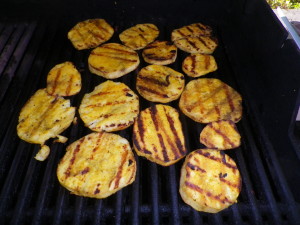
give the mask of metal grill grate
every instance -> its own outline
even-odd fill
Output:
[[[106,199],[100,200],[79,197],[71,194],[58,183],[56,176],[56,167],[65,150],[66,145],[55,143],[50,144],[51,154],[45,162],[38,162],[33,158],[39,147],[20,141],[16,134],[16,128],[18,115],[22,107],[30,96],[39,88],[45,87],[47,73],[54,65],[67,60],[73,61],[83,76],[83,88],[79,94],[71,98],[72,105],[78,106],[84,94],[90,91],[104,79],[89,73],[87,66],[87,58],[90,51],[75,51],[65,36],[70,27],[71,21],[64,23],[60,20],[50,22],[46,20],[34,21],[20,21],[3,20],[0,24],[0,120],[0,224],[152,224],[279,224],[296,224],[300,221],[299,204],[293,198],[280,167],[272,145],[265,134],[264,127],[259,123],[258,110],[232,70],[226,51],[226,43],[223,43],[220,27],[216,26],[220,45],[215,54],[220,69],[208,76],[219,78],[229,84],[242,93],[244,100],[244,113],[243,118],[238,124],[238,128],[242,136],[242,146],[227,153],[237,162],[243,180],[242,191],[237,204],[217,214],[209,214],[197,212],[183,202],[178,194],[180,169],[183,160],[172,166],[164,168],[140,158],[136,158],[138,165],[137,177],[134,183]],[[198,135],[204,125],[195,123],[181,114],[181,119],[187,140],[187,149],[192,150],[202,147],[198,142]],[[69,138],[67,145],[90,132],[79,120],[78,125],[73,125],[63,134]],[[161,38],[168,39],[171,31],[177,24],[168,25],[162,19],[155,21],[162,31]],[[137,71],[118,79],[130,86],[134,91],[135,78]],[[134,23],[111,21],[118,32]],[[171,66],[175,69],[180,70],[182,60],[186,55],[180,52],[176,63]],[[131,141],[131,128],[118,133]],[[152,104],[143,100],[141,104],[142,109]],[[178,108],[176,101],[170,105]],[[119,41],[115,35],[112,41]]]

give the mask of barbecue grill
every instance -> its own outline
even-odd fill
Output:
[[[300,51],[292,40],[287,39],[287,33],[265,1],[261,0],[238,0],[203,1],[199,0],[145,1],[104,1],[88,0],[84,1],[72,0],[62,1],[9,0],[0,2],[0,193],[0,224],[182,224],[300,224],[300,150],[299,127],[295,121],[300,102]],[[78,106],[84,94],[90,91],[105,79],[90,73],[86,61],[91,50],[76,51],[67,38],[67,33],[77,22],[91,18],[104,18],[115,28],[115,34],[109,42],[119,42],[118,34],[125,29],[138,23],[154,23],[160,30],[159,40],[170,40],[171,30],[199,21],[212,27],[220,44],[214,54],[218,65],[218,70],[206,76],[220,79],[237,90],[243,97],[243,119],[236,125],[242,137],[242,144],[239,148],[225,152],[236,161],[243,180],[241,193],[236,204],[216,214],[210,214],[196,211],[183,202],[178,192],[180,170],[183,160],[169,167],[162,167],[136,156],[138,169],[135,182],[110,197],[100,200],[81,197],[71,194],[59,184],[56,175],[56,169],[67,145],[89,133],[80,119],[62,134],[70,138],[66,144],[47,142],[52,150],[47,161],[41,162],[33,159],[40,146],[27,143],[19,139],[16,133],[19,112],[28,99],[36,90],[46,87],[46,77],[48,72],[54,65],[71,60],[82,74],[83,86],[79,94],[70,98],[73,106]],[[189,151],[204,147],[198,142],[198,135],[205,125],[194,122],[181,113],[180,117],[186,138],[186,144]],[[136,93],[135,85],[137,70],[116,80],[129,85]],[[179,50],[177,61],[169,67],[181,72],[181,63],[187,54]],[[131,141],[132,127],[117,133]],[[141,98],[141,110],[154,104]],[[178,100],[168,104],[178,109]],[[140,63],[139,69],[147,65],[144,61]],[[186,76],[186,82],[192,79]]]

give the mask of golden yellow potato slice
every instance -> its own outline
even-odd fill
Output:
[[[47,89],[46,87],[47,92],[51,95],[67,96],[71,96],[77,94],[80,90],[82,85],[81,82],[81,76],[77,69],[75,67],[72,62],[65,62],[60,64],[59,64],[52,68],[48,74],[47,79]]]
[[[67,152],[61,160],[57,169],[57,176],[60,183],[63,186],[74,194],[87,197],[96,198],[105,198],[113,194],[119,190],[130,184],[135,180],[136,170],[136,162],[128,141],[120,136],[115,134],[101,132],[99,133],[92,133],[74,142],[67,147]]]
[[[114,32],[114,29],[103,19],[89,19],[84,21],[83,21],[76,24],[68,33],[68,38],[76,49],[80,50],[94,48],[107,41],[111,38]]]
[[[191,53],[197,53],[208,54],[212,54],[216,48],[218,44],[216,39],[212,37],[208,36],[200,36],[196,37],[187,37],[180,39],[175,40],[174,43],[178,48],[186,52]]]
[[[212,149],[223,150],[231,149],[239,147],[241,143],[241,137],[237,129],[236,125],[232,121],[223,120],[219,121],[218,121],[207,124],[203,129],[200,134],[200,142],[206,146],[207,147]]]
[[[197,77],[205,75],[216,70],[217,70],[217,64],[214,57],[212,55],[198,54],[192,54],[186,57],[183,62],[182,65],[182,69],[188,76],[193,77]]]
[[[19,116],[19,122],[17,126],[17,132],[19,137],[23,140],[30,143],[39,144],[43,145],[47,139],[58,137],[60,133],[69,127],[73,120],[75,115],[75,107],[70,107],[70,100],[67,100],[62,97],[49,95],[46,91],[46,89],[40,89],[29,99],[22,109]]]
[[[149,66],[142,68],[139,72],[137,76],[136,87],[141,96],[150,101],[157,102],[166,103],[178,99],[184,88],[185,82],[184,75],[166,66],[156,65],[149,65]]]
[[[242,183],[240,174],[236,164],[230,157],[221,151],[218,151],[210,149],[199,149],[190,153],[186,158],[181,170],[180,183],[179,191],[183,201],[192,207],[196,210],[211,213],[216,213],[227,208],[236,202],[240,192]]]
[[[130,48],[120,44],[116,43],[108,43],[94,49],[91,53],[88,59],[89,68],[91,72],[95,74],[103,77],[109,79],[113,79],[118,78],[124,75],[129,73],[137,68],[140,62],[138,54]]]
[[[133,124],[135,119],[139,112],[139,101],[138,97],[128,86],[123,83],[110,81],[107,81],[95,87],[95,88],[92,92],[85,95],[80,105],[79,109],[79,113],[81,118],[87,127],[94,131],[105,131],[109,132],[121,130],[126,128]]]
[[[135,50],[141,49],[145,47],[150,43],[152,42],[158,37],[159,33],[159,29],[153,24],[146,23],[144,24],[138,24],[123,31],[119,36],[120,39],[123,44]]]
[[[179,102],[179,106],[182,112],[187,116],[197,122],[204,123],[208,123],[221,120],[230,120],[236,123],[241,119],[242,115],[242,98],[239,93],[229,86],[218,79],[212,78],[198,78],[198,79],[190,81],[186,86],[180,98]]]
[[[179,119],[179,114],[177,110],[169,106],[163,105],[155,105],[142,111],[135,122],[133,128],[133,144],[134,148],[138,155],[146,158],[151,161],[163,166],[167,166],[171,165],[175,163],[179,160],[184,157],[187,152],[185,145],[185,141],[181,123]]]
[[[173,43],[166,41],[156,41],[151,43],[145,47],[142,53],[142,55],[145,61],[146,62],[150,64],[161,65],[167,65],[172,63],[175,62],[177,55],[177,48]]]
[[[171,34],[171,40],[173,41],[184,38],[189,37],[207,36],[211,36],[212,32],[212,28],[210,26],[202,24],[203,23],[195,23],[193,24],[192,24],[173,30]]]

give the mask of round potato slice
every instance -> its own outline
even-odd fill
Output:
[[[27,102],[22,109],[19,116],[19,122],[17,126],[17,133],[20,138],[25,141],[30,143],[39,144],[43,145],[48,139],[58,137],[60,133],[61,133],[70,126],[74,118],[75,114],[75,107],[71,107],[70,100],[67,100],[62,97],[49,95],[45,89],[39,89]]]
[[[184,157],[187,152],[185,145],[185,141],[181,123],[179,119],[179,114],[177,110],[169,106],[163,105],[155,105],[142,111],[135,122],[133,128],[133,144],[134,148],[138,155],[146,158],[151,161],[163,166],[167,166],[171,165],[175,163],[179,160]]]
[[[109,79],[115,79],[129,73],[137,68],[140,62],[138,54],[130,48],[120,44],[116,43],[108,43],[96,48],[92,51],[88,59],[89,68],[91,72],[95,74],[103,77]]]
[[[136,87],[141,96],[150,101],[157,102],[165,103],[170,102],[179,98],[184,88],[185,82],[184,75],[168,67],[159,65],[149,65],[149,66],[142,68],[139,72],[137,76]]]
[[[212,54],[216,48],[218,44],[217,40],[215,38],[208,36],[199,36],[195,37],[187,37],[180,39],[175,40],[174,43],[177,47],[183,51],[190,53],[197,53],[208,54]]]
[[[81,76],[77,69],[75,67],[72,62],[65,62],[60,64],[59,64],[52,68],[48,74],[47,79],[47,89],[46,87],[47,92],[51,95],[67,96],[71,96],[77,94],[80,90],[82,85],[81,82]]]
[[[199,77],[207,74],[216,70],[217,70],[217,64],[214,57],[212,55],[198,54],[191,54],[185,58],[182,64],[182,69],[188,76],[193,77]]]
[[[192,207],[196,210],[211,213],[216,213],[227,208],[236,202],[240,192],[242,183],[240,174],[235,162],[227,155],[221,151],[218,151],[210,149],[200,149],[192,152],[187,156],[181,170],[180,183],[179,191],[183,201]]]
[[[167,65],[172,63],[175,62],[177,55],[177,47],[170,42],[166,41],[155,41],[145,47],[142,53],[142,55],[145,61],[146,62],[150,64],[161,65]]]
[[[63,186],[74,194],[87,197],[96,198],[104,198],[109,196],[121,189],[130,184],[135,180],[136,170],[136,162],[128,141],[120,136],[115,134],[101,132],[99,133],[92,133],[74,142],[67,147],[67,152],[61,160],[57,169],[57,176],[60,183]]]
[[[79,113],[81,118],[87,127],[89,127],[91,130],[100,132],[103,131],[110,132],[115,131],[122,130],[132,125],[139,112],[139,101],[138,97],[128,86],[123,83],[110,81],[107,81],[95,87],[95,88],[91,93],[85,94],[80,105],[79,109]]]
[[[153,24],[145,23],[147,24],[138,24],[123,31],[119,36],[120,39],[123,44],[135,50],[141,49],[145,47],[150,43],[152,42],[158,37],[159,33],[159,29]]]
[[[242,98],[239,93],[229,86],[218,79],[212,78],[198,78],[200,79],[193,80],[188,83],[183,91],[179,101],[179,106],[182,112],[187,116],[197,122],[204,123],[208,123],[221,120],[230,120],[236,123],[241,119],[242,115]]]
[[[212,28],[210,26],[202,24],[203,23],[196,23],[192,24],[173,30],[171,34],[171,40],[173,41],[187,37],[207,36],[211,36],[212,32]]]
[[[68,38],[76,49],[80,50],[93,48],[109,40],[112,36],[114,32],[114,29],[103,19],[89,19],[84,21],[83,21],[76,24],[68,33]]]
[[[203,129],[200,134],[200,142],[206,146],[207,147],[212,149],[223,150],[231,149],[239,147],[241,143],[241,137],[239,133],[235,124],[231,121],[221,120],[222,121],[218,121],[207,124]]]

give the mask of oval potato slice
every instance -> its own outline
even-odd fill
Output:
[[[177,48],[173,43],[166,41],[156,41],[152,43],[151,43],[145,47],[142,53],[142,55],[145,61],[146,62],[150,64],[161,65],[167,65],[172,63],[175,62],[177,55]]]
[[[112,36],[114,32],[114,29],[103,19],[89,19],[84,21],[83,21],[76,24],[68,33],[68,38],[76,49],[80,50],[93,48],[109,40]]]
[[[115,79],[129,73],[137,68],[140,62],[138,54],[130,48],[120,44],[116,43],[108,43],[94,49],[91,53],[88,59],[89,68],[91,72],[95,74],[103,77],[109,79]]]
[[[180,39],[175,40],[174,43],[177,47],[183,51],[190,53],[197,53],[208,54],[212,54],[216,48],[218,44],[216,39],[209,36],[198,36],[196,37],[187,37]]]
[[[133,144],[134,148],[138,155],[146,158],[151,161],[163,166],[167,166],[171,165],[175,163],[179,160],[184,157],[187,152],[185,145],[185,141],[181,123],[179,119],[179,114],[177,110],[169,106],[163,105],[155,105],[142,111],[135,122],[133,128]]]
[[[182,64],[182,69],[188,76],[193,77],[199,77],[207,74],[216,70],[217,70],[217,64],[214,57],[212,55],[198,54],[191,54],[185,58]]]
[[[85,94],[80,105],[79,109],[79,113],[81,118],[87,127],[89,127],[91,130],[100,132],[103,131],[109,132],[121,130],[126,128],[133,124],[135,119],[139,112],[139,101],[138,97],[128,86],[123,83],[110,81],[108,80],[95,87],[95,89],[90,93]]]
[[[27,102],[22,109],[19,116],[19,122],[17,126],[17,132],[19,137],[23,140],[30,143],[39,144],[43,145],[47,139],[58,137],[57,136],[70,126],[74,118],[75,114],[75,107],[71,107],[70,100],[67,100],[62,97],[49,95],[45,89],[39,89]]]
[[[119,36],[120,39],[123,44],[135,50],[137,50],[141,49],[145,47],[150,43],[152,42],[158,37],[159,33],[159,29],[154,24],[146,23],[144,24],[138,24],[123,31]]]
[[[171,40],[173,41],[184,38],[188,37],[207,36],[211,36],[212,32],[212,28],[210,26],[202,24],[203,23],[195,23],[193,24],[192,24],[173,30],[171,34]]]
[[[184,88],[185,82],[184,75],[166,66],[156,65],[150,65],[145,67],[140,70],[137,76],[136,87],[141,96],[150,101],[157,102],[166,103],[175,100],[179,98]]]
[[[239,93],[229,86],[218,79],[212,78],[199,78],[189,82],[186,86],[180,98],[179,102],[179,106],[182,112],[187,116],[197,122],[204,123],[208,123],[221,120],[230,120],[236,123],[241,119],[242,115],[242,98]]]
[[[180,183],[179,191],[183,201],[192,207],[196,210],[211,213],[216,213],[228,207],[237,202],[237,199],[241,190],[242,183],[240,174],[235,162],[227,155],[221,151],[218,151],[210,149],[199,149],[190,153],[186,158],[181,170]]]
[[[47,78],[47,89],[46,87],[47,92],[51,95],[67,96],[71,96],[77,94],[81,89],[82,84],[81,83],[81,76],[77,69],[75,67],[72,62],[65,62],[60,64],[59,64],[52,68],[49,72]]]
[[[239,147],[241,143],[241,137],[237,129],[236,125],[232,121],[223,120],[219,121],[218,121],[207,124],[203,129],[200,134],[200,143],[204,144],[207,147],[212,149],[223,150],[231,149]]]
[[[67,147],[67,152],[61,160],[57,169],[57,176],[60,183],[63,186],[74,194],[87,197],[96,198],[104,198],[113,194],[122,188],[130,184],[135,180],[136,170],[136,162],[128,141],[120,136],[115,134],[101,132],[99,133],[92,133],[74,142]]]

